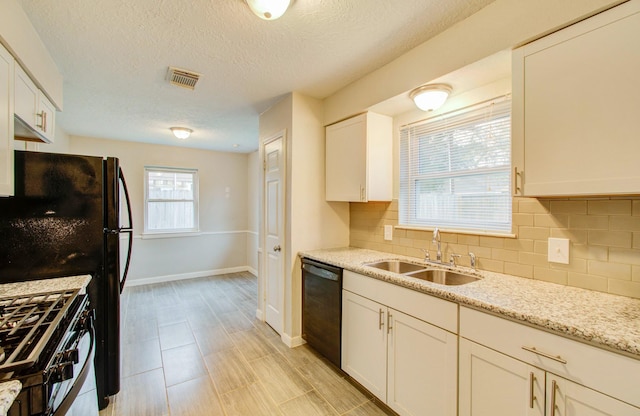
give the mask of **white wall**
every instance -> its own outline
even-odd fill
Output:
[[[321,101],[294,92],[289,94],[260,116],[259,131],[260,143],[284,130],[286,139],[285,229],[284,270],[283,280],[284,288],[284,321],[282,339],[288,346],[294,346],[303,342],[301,338],[301,273],[298,252],[303,250],[347,246],[349,241],[349,203],[329,203],[324,200],[325,180],[323,110]],[[264,278],[263,271],[259,269],[259,294],[264,292]],[[262,296],[259,296],[259,308],[263,311]],[[260,200],[260,213],[264,209]]]
[[[134,245],[128,284],[143,284],[161,281],[202,276],[231,271],[247,270],[248,198],[247,181],[249,156],[245,154],[217,152],[195,149],[71,136],[69,153],[118,157],[126,178],[132,201],[134,228]],[[146,165],[174,167],[194,168],[199,170],[199,190],[200,234],[196,236],[148,239],[142,237],[144,214],[144,169]],[[225,189],[230,188],[228,199]]]
[[[254,275],[258,275],[258,250],[259,246],[258,241],[259,213],[259,169],[260,165],[259,152],[256,151],[248,155],[247,199],[247,209],[248,213],[247,224],[247,247],[246,251],[247,255],[247,265],[249,269]]]

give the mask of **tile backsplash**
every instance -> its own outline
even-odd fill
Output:
[[[448,260],[451,253],[461,254],[460,264],[469,266],[469,251],[476,255],[478,269],[508,274],[636,298],[640,298],[640,199],[607,198],[587,199],[537,199],[515,197],[513,201],[513,230],[516,237],[495,237],[441,232],[443,259]],[[429,249],[432,260],[436,254],[436,246],[432,242],[432,232],[428,231],[394,228],[392,241],[384,241],[384,225],[398,226],[398,202],[350,203],[350,246],[422,258],[424,254],[421,249]],[[548,237],[566,238],[570,240],[569,265],[547,262]]]

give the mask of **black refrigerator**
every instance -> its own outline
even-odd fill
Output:
[[[126,185],[118,159],[76,155],[15,151],[15,197],[0,198],[0,283],[4,283],[87,274],[93,276],[87,290],[96,315],[96,350],[94,359],[98,400],[101,409],[107,406],[109,397],[120,390],[120,295],[125,282],[131,256],[132,238],[131,209]],[[122,269],[120,255],[121,237],[129,240],[124,243],[127,253]]]

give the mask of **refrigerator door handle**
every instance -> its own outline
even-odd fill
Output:
[[[122,279],[120,282],[120,294],[123,291],[127,277],[129,269],[131,257],[132,250],[133,234],[133,225],[131,207],[130,199],[128,190],[125,179],[122,171],[119,167],[118,176],[122,184],[122,187],[126,201],[129,222],[129,226],[120,228],[118,232],[129,234],[128,245],[128,250]]]

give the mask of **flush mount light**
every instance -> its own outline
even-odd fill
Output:
[[[262,19],[267,20],[273,20],[277,19],[283,15],[286,11],[290,4],[291,0],[246,0],[248,5],[253,12],[255,14]]]
[[[418,108],[424,111],[432,111],[442,106],[453,89],[448,84],[427,84],[419,87],[410,92],[410,96]]]
[[[176,138],[181,139],[187,139],[193,131],[193,130],[190,129],[185,127],[171,127],[170,129],[173,133]]]

